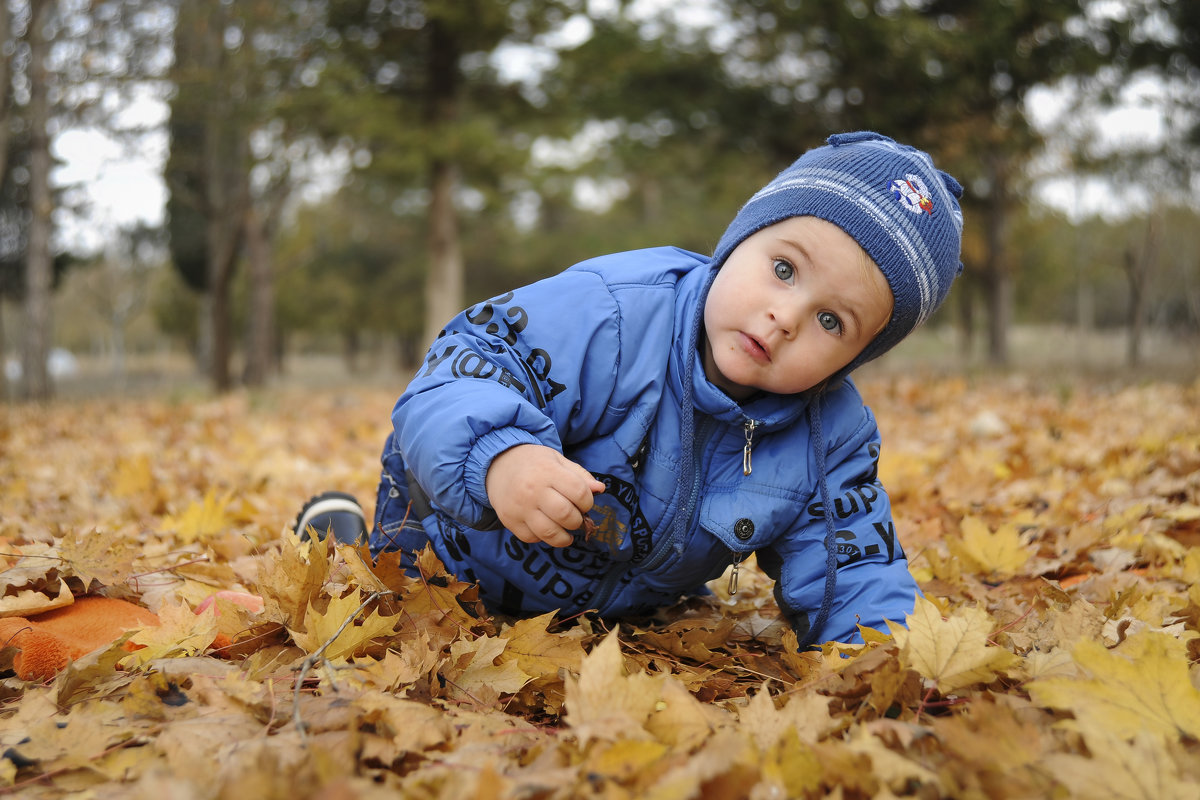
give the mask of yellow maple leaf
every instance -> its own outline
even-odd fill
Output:
[[[515,659],[497,664],[495,660],[502,655],[508,643],[508,639],[483,635],[473,641],[458,638],[451,646],[451,667],[444,670],[445,678],[459,689],[472,696],[486,688],[498,693],[513,693],[518,691],[530,680],[530,676],[521,670]]]
[[[232,499],[232,493],[227,493],[222,496],[217,495],[216,489],[210,488],[202,501],[190,503],[179,515],[165,517],[162,524],[164,530],[174,532],[176,537],[183,543],[190,543],[208,538],[224,531],[230,525],[231,517],[228,512]]]
[[[401,615],[381,616],[376,608],[358,625],[353,619],[363,602],[360,590],[356,589],[344,597],[332,599],[324,613],[319,612],[310,605],[305,616],[305,631],[289,631],[296,644],[310,654],[316,652],[329,641],[322,655],[326,658],[332,660],[348,657],[365,647],[373,639],[393,634]]]
[[[143,646],[123,659],[121,663],[125,668],[140,667],[156,659],[196,655],[211,645],[217,634],[216,612],[212,607],[196,615],[185,602],[178,605],[165,605],[157,611],[160,623],[157,627],[141,629],[130,638],[131,643]]]
[[[865,726],[860,725],[852,729],[846,742],[846,748],[851,752],[867,756],[871,761],[873,775],[896,791],[906,788],[910,790],[914,782],[941,788],[937,774],[920,764],[889,748]]]
[[[0,597],[0,616],[25,616],[71,605],[74,601],[74,594],[64,579],[59,579],[55,594],[49,593],[56,590],[47,588],[47,592],[28,589],[5,594]]]
[[[125,581],[134,571],[133,560],[142,553],[142,544],[128,537],[94,529],[85,533],[78,531],[73,534],[64,536],[59,542],[59,554],[70,566],[71,570],[83,580],[86,587],[93,579],[106,586],[116,585]]]
[[[679,680],[665,678],[660,685],[660,697],[644,727],[659,741],[679,751],[689,751],[710,738],[714,732],[730,726],[731,718],[728,712],[714,705],[700,702]]]
[[[819,737],[838,725],[829,715],[829,698],[813,693],[791,696],[783,707],[777,708],[765,685],[738,713],[739,728],[751,737],[758,748],[765,751],[775,746],[790,733],[794,733],[802,742],[815,743]]]
[[[448,624],[452,627],[469,627],[476,621],[463,605],[470,602],[478,594],[474,585],[460,580],[455,576],[449,575],[429,546],[417,555],[416,565],[422,577],[409,583],[403,593],[402,604],[408,617],[416,619],[427,617],[419,624],[430,625]]]
[[[264,598],[264,617],[287,627],[300,627],[313,599],[319,595],[331,569],[329,547],[301,542],[298,537],[285,535],[280,540],[280,548],[277,556],[258,562],[258,593]]]
[[[961,539],[947,539],[947,546],[955,556],[964,561],[975,571],[987,576],[1005,577],[1017,574],[1032,554],[1023,544],[1016,526],[1012,524],[1001,525],[995,532],[990,531],[986,523],[975,517],[965,517],[961,523]]]
[[[1200,606],[1200,547],[1191,547],[1180,565],[1180,577],[1188,587],[1188,596],[1192,603]]]
[[[640,772],[654,765],[657,761],[670,752],[667,746],[656,742],[620,740],[612,743],[599,746],[590,753],[586,763],[589,772],[612,779],[628,782]]]
[[[913,613],[907,617],[907,629],[889,622],[893,636],[901,648],[901,662],[936,683],[939,692],[946,693],[973,684],[991,682],[998,673],[1018,663],[1018,658],[1007,650],[990,644],[988,638],[994,627],[992,620],[984,610],[972,607],[962,608],[944,620],[936,605],[924,598],[917,598]]]
[[[1071,711],[1084,729],[1105,728],[1128,740],[1143,730],[1177,741],[1183,735],[1200,739],[1200,692],[1189,681],[1187,649],[1184,643],[1167,634],[1145,631],[1129,637],[1119,648],[1110,651],[1098,642],[1085,640],[1076,644],[1072,651],[1073,660],[1090,676],[1085,678],[1048,678],[1031,682],[1027,688],[1032,699],[1040,705]]]
[[[540,616],[521,620],[504,630],[503,635],[509,643],[501,656],[502,661],[515,660],[523,672],[535,678],[558,676],[560,670],[577,672],[585,654],[581,641],[584,634],[578,628],[559,634],[547,633],[547,626],[554,620],[555,612],[549,612]]]
[[[399,651],[395,649],[397,645],[393,644],[380,661],[368,665],[364,670],[376,679],[385,690],[392,691],[401,686],[412,683],[436,669],[443,657],[439,648],[431,646],[430,636],[425,631],[420,631],[409,641],[399,643]]]
[[[404,752],[416,752],[446,744],[456,736],[452,719],[439,709],[426,704],[399,698],[380,692],[364,692],[354,697],[353,705],[364,713],[363,722],[371,725],[379,736],[391,738],[391,757]]]
[[[144,452],[131,457],[121,458],[117,462],[112,479],[112,493],[118,497],[131,497],[148,491],[155,485],[149,455]]]
[[[1043,760],[1043,766],[1075,797],[1101,797],[1116,800],[1193,800],[1200,795],[1200,783],[1184,775],[1180,761],[1174,756],[1161,738],[1147,732],[1138,733],[1128,742],[1109,731],[1098,729],[1083,732],[1091,757],[1066,754],[1051,754]]]
[[[578,678],[569,675],[565,681],[567,720],[576,733],[582,746],[592,739],[614,740],[622,738],[651,738],[643,726],[661,700],[663,676],[652,676],[640,671],[627,675],[616,630],[604,638],[582,662]]]

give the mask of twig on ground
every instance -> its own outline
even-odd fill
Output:
[[[390,590],[373,592],[358,607],[355,611],[348,615],[331,637],[326,640],[316,651],[306,657],[302,664],[294,685],[292,718],[295,726],[300,735],[302,746],[307,746],[307,740],[304,723],[300,711],[300,699],[302,687],[310,672],[317,663],[325,661],[323,654],[338,638],[347,627],[352,624],[369,604],[384,596],[395,594]]]

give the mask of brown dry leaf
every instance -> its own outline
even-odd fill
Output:
[[[554,611],[540,616],[518,621],[503,630],[502,635],[507,641],[507,645],[500,657],[503,662],[514,658],[522,672],[534,678],[557,677],[561,670],[577,673],[585,655],[582,643],[584,635],[580,629],[572,629],[552,635],[547,628],[556,618]]]
[[[58,551],[72,572],[83,580],[85,589],[94,581],[102,585],[113,586],[123,584],[134,572],[133,563],[142,552],[142,545],[135,540],[109,532],[92,529],[86,533],[79,532],[64,536],[58,543]]]
[[[592,617],[523,620],[503,627],[479,605],[476,588],[445,574],[430,549],[418,558],[423,579],[404,576],[394,555],[298,543],[288,526],[301,500],[331,486],[370,498],[378,472],[362,468],[386,433],[395,390],[284,391],[201,399],[130,398],[12,409],[0,422],[0,608],[22,592],[43,605],[92,584],[167,611],[167,624],[139,657],[114,646],[75,660],[45,689],[0,674],[0,745],[37,761],[0,758],[0,791],[51,800],[70,795],[135,798],[319,797],[328,800],[404,797],[686,798],[957,797],[996,800],[1055,796],[1192,797],[1200,783],[1195,708],[1200,669],[1200,382],[1129,386],[1045,382],[1011,375],[1000,378],[883,377],[859,382],[885,437],[880,474],[891,495],[897,533],[926,597],[896,637],[864,629],[864,645],[831,645],[802,654],[774,604],[771,581],[748,558],[737,595],[728,595],[728,577],[711,583],[712,593],[613,629]],[[304,650],[288,644],[282,625],[322,645],[369,594],[386,589],[375,610],[346,624],[359,645],[352,664],[319,665],[297,685]],[[262,616],[217,603],[219,629],[240,642],[220,651],[198,651],[210,621],[186,610],[220,589],[262,596]],[[989,408],[1004,426],[986,425]]]
[[[603,639],[583,661],[578,678],[571,676],[566,679],[566,718],[583,747],[592,739],[650,738],[644,723],[661,703],[663,677],[654,677],[640,671],[627,674],[616,631]]]
[[[11,591],[0,597],[0,616],[27,616],[71,605],[74,601],[74,594],[64,579],[60,579],[52,591],[42,591],[31,589]]]
[[[791,695],[779,709],[764,685],[738,713],[738,728],[752,738],[758,748],[764,751],[776,746],[790,734],[795,735],[802,742],[813,743],[838,726],[838,722],[829,716],[829,698],[814,694]]]
[[[446,681],[469,698],[476,698],[498,694],[509,694],[517,692],[530,680],[530,676],[521,670],[517,660],[503,660],[497,665],[496,660],[502,657],[508,643],[507,638],[495,638],[484,635],[473,641],[462,639],[452,643],[448,668],[442,671]]]

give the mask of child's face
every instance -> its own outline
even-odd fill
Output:
[[[893,295],[883,274],[850,236],[836,225],[814,217],[792,217],[763,229],[742,241],[732,252],[714,279],[704,310],[706,341],[704,359],[706,378],[735,399],[744,399],[758,390],[790,395],[812,388],[850,363],[886,325],[892,313]]]

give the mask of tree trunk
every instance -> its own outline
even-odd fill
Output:
[[[203,138],[203,210],[206,218],[207,284],[210,295],[211,328],[210,381],[217,392],[226,392],[233,386],[230,362],[233,351],[233,338],[230,293],[244,230],[244,221],[249,199],[249,177],[247,173],[248,145],[244,123],[235,112],[230,95],[226,87],[212,93],[205,111]],[[213,76],[229,76],[228,56],[223,42],[224,26],[214,24],[206,27],[203,43],[205,66]]]
[[[361,351],[361,343],[360,332],[357,330],[349,330],[344,333],[343,340],[343,354],[344,364],[348,374],[353,375],[358,372],[359,355]]]
[[[256,387],[265,385],[273,358],[274,306],[273,269],[267,224],[261,213],[252,204],[247,213],[245,236],[250,283],[249,311],[244,378],[245,385]]]
[[[46,21],[53,6],[53,0],[36,0],[32,5],[32,16],[29,33],[30,53],[29,79],[30,173],[29,185],[31,213],[27,245],[25,278],[26,282],[24,346],[23,353],[26,398],[39,401],[48,400],[53,393],[47,366],[51,331],[50,307],[53,273],[53,259],[50,247],[53,205],[49,182],[51,164],[47,126],[49,120],[48,77],[45,63],[49,47],[45,35]]]
[[[210,299],[210,325],[211,345],[209,373],[213,388],[219,392],[228,391],[232,386],[230,363],[232,352],[232,338],[230,304],[230,292],[236,253],[235,234],[227,229],[226,211],[219,209],[208,220],[209,249],[208,280]]]
[[[444,158],[434,158],[430,166],[429,244],[430,262],[425,284],[425,308],[424,343],[427,347],[439,334],[443,325],[461,309],[464,279],[464,265],[460,247],[457,215],[454,205],[454,194],[457,187],[458,172],[453,162]],[[441,23],[435,20],[431,22],[429,90],[426,111],[432,127],[446,130],[457,118],[458,69],[459,49],[457,43]]]
[[[1148,222],[1142,247],[1136,252],[1132,247],[1126,250],[1124,264],[1129,290],[1127,357],[1127,366],[1138,367],[1142,362],[1146,312],[1146,300],[1149,281],[1157,255],[1160,227],[1157,220],[1152,216]]]
[[[439,334],[443,325],[461,309],[464,266],[459,244],[457,218],[453,203],[453,195],[456,185],[455,169],[444,161],[433,164],[429,227],[430,270],[426,277],[425,288],[425,329],[424,342],[427,347]]]

